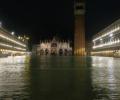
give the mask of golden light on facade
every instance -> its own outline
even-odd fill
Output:
[[[103,35],[100,36],[94,39],[93,38],[93,42],[102,38],[106,36],[114,33],[119,30],[120,30],[120,27],[116,27],[118,28],[115,28],[108,32],[103,34]]]
[[[18,40],[19,39],[22,37],[18,36]]]
[[[25,51],[27,50],[19,47],[13,47],[16,49]]]
[[[25,38],[28,40],[31,38],[27,37]]]
[[[6,35],[0,34],[0,37],[9,41],[19,45],[25,47],[26,47],[26,45],[22,43],[10,38],[5,36]]]
[[[115,51],[113,50],[105,50],[103,51],[97,51],[91,52],[91,55],[95,56],[93,55],[102,56],[110,56],[111,57],[116,56],[120,56],[120,50],[118,50],[115,54]]]
[[[26,53],[26,51],[22,51],[14,50],[2,49],[0,49],[0,52],[5,53]]]
[[[14,47],[14,46],[2,43],[0,43],[0,46],[9,47],[9,48],[13,48],[20,50],[25,50],[23,51],[27,50],[20,47],[15,47],[17,46]]]
[[[27,44],[25,40],[24,39],[24,43],[23,40],[20,40],[24,38],[20,36],[17,36],[19,37],[15,36],[15,34],[16,33],[12,32],[11,33],[7,31],[7,30],[2,27],[0,29],[0,54],[3,54],[3,57],[5,53],[6,55],[4,56],[17,55],[18,52],[18,56],[20,53],[20,55],[24,53],[25,54],[26,53],[28,48],[27,49]]]
[[[104,47],[109,46],[111,46],[115,44],[120,43],[120,42],[119,38],[118,40],[112,41],[107,42],[96,46],[93,46],[93,49]]]
[[[7,44],[1,43],[0,42],[0,46],[10,47],[11,49],[12,46]]]

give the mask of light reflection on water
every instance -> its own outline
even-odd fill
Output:
[[[91,75],[93,90],[95,93],[95,100],[119,100],[120,98],[120,68],[119,68],[120,66],[119,61],[120,63],[120,59],[118,58],[101,57],[100,57],[92,57],[92,66],[93,64],[92,69]]]
[[[25,64],[28,64],[28,62],[26,62],[26,57],[24,56],[16,56],[16,57],[0,58],[0,100],[22,100],[27,98],[28,100],[29,95],[28,97],[29,93],[26,87],[29,87],[29,72],[27,67],[29,66]],[[29,59],[28,57],[27,60]]]
[[[119,63],[120,59],[120,58],[100,57],[34,57],[30,58],[25,56],[18,56],[16,57],[0,58],[0,100],[120,100],[120,67]]]

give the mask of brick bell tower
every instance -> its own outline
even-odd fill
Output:
[[[86,55],[85,50],[85,1],[83,0],[75,0],[74,3],[74,15],[75,19],[74,26],[75,24],[74,29],[74,55],[83,56],[85,56]]]

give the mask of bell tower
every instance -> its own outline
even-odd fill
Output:
[[[75,0],[74,3],[74,15],[75,19],[74,26],[74,55],[85,56],[85,4],[84,0]]]

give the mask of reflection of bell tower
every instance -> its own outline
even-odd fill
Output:
[[[84,0],[75,0],[74,5],[74,12],[75,20],[74,35],[74,54],[77,55],[84,56],[85,54],[85,4]]]

